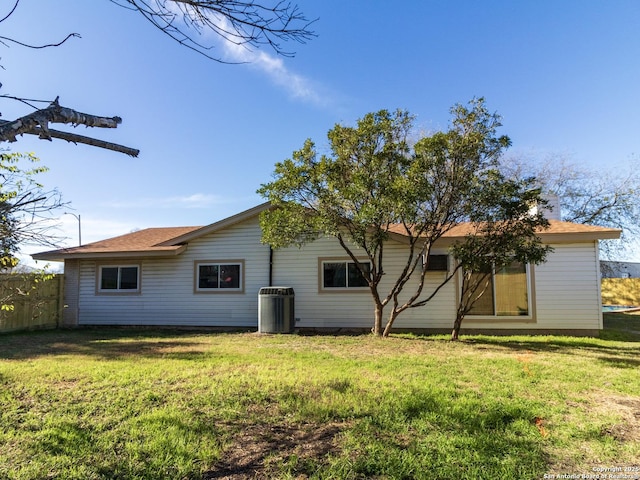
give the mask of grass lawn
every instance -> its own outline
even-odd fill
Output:
[[[398,336],[383,340],[367,336],[316,336],[200,333],[153,330],[101,329],[35,332],[0,336],[0,479],[171,479],[314,478],[537,479],[547,474],[598,474],[598,469],[619,467],[637,475],[640,464],[640,339],[617,315],[606,317],[616,324],[599,339],[559,337],[467,337],[455,344],[442,337]]]

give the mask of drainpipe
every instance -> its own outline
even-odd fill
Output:
[[[273,286],[273,257],[274,251],[273,253],[273,249],[270,244],[269,247],[269,279],[268,286]]]

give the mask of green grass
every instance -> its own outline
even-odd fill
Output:
[[[590,474],[596,466],[640,465],[640,344],[634,336],[618,329],[617,340],[561,337],[467,337],[455,344],[443,337],[397,336],[384,340],[366,336],[349,337],[240,334],[213,334],[151,330],[94,329],[38,332],[0,336],[0,479],[137,479],[252,478],[352,478],[527,479],[542,478],[545,473]]]
[[[609,313],[604,315],[604,329],[601,333],[601,338],[605,338],[615,340],[621,340],[640,341],[640,312],[633,312],[631,313]]]

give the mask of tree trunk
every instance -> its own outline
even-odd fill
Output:
[[[388,337],[391,331],[393,324],[395,320],[399,314],[394,310],[392,310],[391,315],[390,313],[389,319],[385,327],[383,334],[384,337]]]
[[[458,341],[459,339],[459,335],[463,318],[464,318],[463,315],[458,312],[455,319],[453,329],[451,335],[451,340],[454,341]]]
[[[374,315],[374,326],[372,329],[372,333],[377,336],[382,336],[383,331],[382,328],[382,324],[383,306],[381,303],[377,302],[375,306]]]

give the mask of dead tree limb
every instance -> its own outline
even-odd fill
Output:
[[[78,112],[72,109],[60,106],[57,97],[47,108],[41,109],[12,121],[0,121],[0,142],[15,142],[18,135],[26,134],[37,135],[42,139],[51,140],[55,138],[63,139],[70,142],[86,144],[119,152],[135,157],[139,154],[139,150],[77,134],[49,129],[49,123],[59,123],[76,125],[84,125],[88,127],[111,128],[116,128],[122,121],[120,117],[102,117]]]
[[[49,129],[48,132],[51,138],[61,139],[76,144],[81,143],[126,154],[133,157],[138,157],[140,150],[121,145],[69,132],[65,132],[53,129]],[[26,134],[41,136],[41,129],[37,127],[29,132],[23,132]],[[10,123],[4,120],[0,120],[0,126]]]

